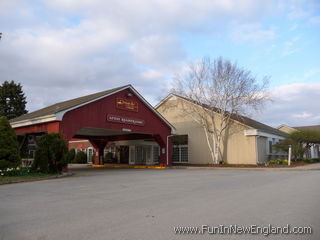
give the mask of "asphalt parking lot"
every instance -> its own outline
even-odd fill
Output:
[[[5,185],[0,186],[0,240],[26,240],[73,239],[77,240],[136,239],[270,239],[320,239],[320,170],[300,171],[246,170],[231,170],[227,169],[205,170],[172,169],[164,170],[138,169],[101,169],[88,171],[84,170],[77,170],[75,176],[58,179]],[[288,223],[292,226],[312,226],[313,235],[270,235],[266,238],[262,235],[215,235],[207,234],[179,235],[175,234],[173,228],[181,226],[216,226],[223,225],[228,226],[232,224],[247,226],[253,225],[264,226],[271,224],[275,226],[284,226]]]

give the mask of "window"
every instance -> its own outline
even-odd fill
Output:
[[[188,146],[186,145],[174,145],[173,148],[173,157],[172,159],[174,163],[187,163],[188,161]]]
[[[272,145],[273,145],[271,140],[270,142],[269,140],[269,153],[272,154]]]
[[[173,149],[173,154],[172,159],[174,163],[184,163],[188,162],[188,135],[176,135],[172,137]]]
[[[153,162],[155,163],[159,163],[160,148],[157,146],[153,146]]]

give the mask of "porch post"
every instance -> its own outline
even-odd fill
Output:
[[[170,138],[166,139],[168,138],[158,135],[156,135],[155,138],[160,147],[160,166],[171,166],[172,164],[172,146]]]
[[[103,163],[102,158],[103,160],[104,154],[104,149],[108,141],[105,139],[89,139],[90,142],[96,150],[97,153],[98,151],[98,157],[96,154],[95,157],[94,164],[99,165]]]

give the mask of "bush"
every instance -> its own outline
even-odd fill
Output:
[[[38,146],[36,150],[35,157],[32,166],[32,170],[37,170],[43,173],[54,173],[61,172],[62,168],[67,165],[65,154],[67,151],[67,146],[66,142],[59,133],[53,133],[49,134],[45,134],[37,141]]]
[[[70,149],[65,156],[66,158],[67,163],[73,163],[75,158],[75,149]]]
[[[107,152],[104,157],[105,161],[105,163],[116,163],[116,159],[113,157],[113,153],[111,152]]]
[[[296,160],[298,161],[308,163],[315,163],[320,162],[320,158],[300,158]]]
[[[84,152],[80,151],[79,151],[76,155],[74,159],[74,163],[81,163],[79,164],[87,163],[87,156]]]
[[[16,134],[10,125],[8,120],[4,117],[0,117],[0,169],[2,169],[10,167],[16,167],[20,165],[21,163],[19,145]]]

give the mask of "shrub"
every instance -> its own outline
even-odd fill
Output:
[[[76,163],[81,163],[79,164],[87,163],[87,157],[85,153],[81,151],[79,151],[76,155],[74,161]]]
[[[65,157],[66,157],[67,164],[68,163],[73,163],[75,158],[75,149],[70,149],[67,153]]]
[[[313,163],[320,162],[320,158],[299,158],[297,161],[309,163]]]
[[[0,117],[0,169],[2,169],[10,167],[16,167],[20,165],[21,163],[19,145],[16,134],[10,125],[8,120],[4,117]]]
[[[276,160],[272,160],[268,161],[268,164],[273,165],[288,165],[288,160],[286,159],[274,159]]]
[[[105,163],[115,163],[116,161],[117,160],[113,157],[113,153],[111,152],[107,152],[104,157],[105,161]]]
[[[320,162],[320,158],[313,158],[314,162]]]
[[[37,142],[38,146],[36,150],[35,157],[32,166],[32,170],[38,170],[43,173],[54,173],[61,172],[62,168],[66,166],[67,162],[66,161],[66,157],[64,156],[67,151],[67,146],[66,142],[59,133],[49,133],[51,134],[46,134],[41,137]]]

